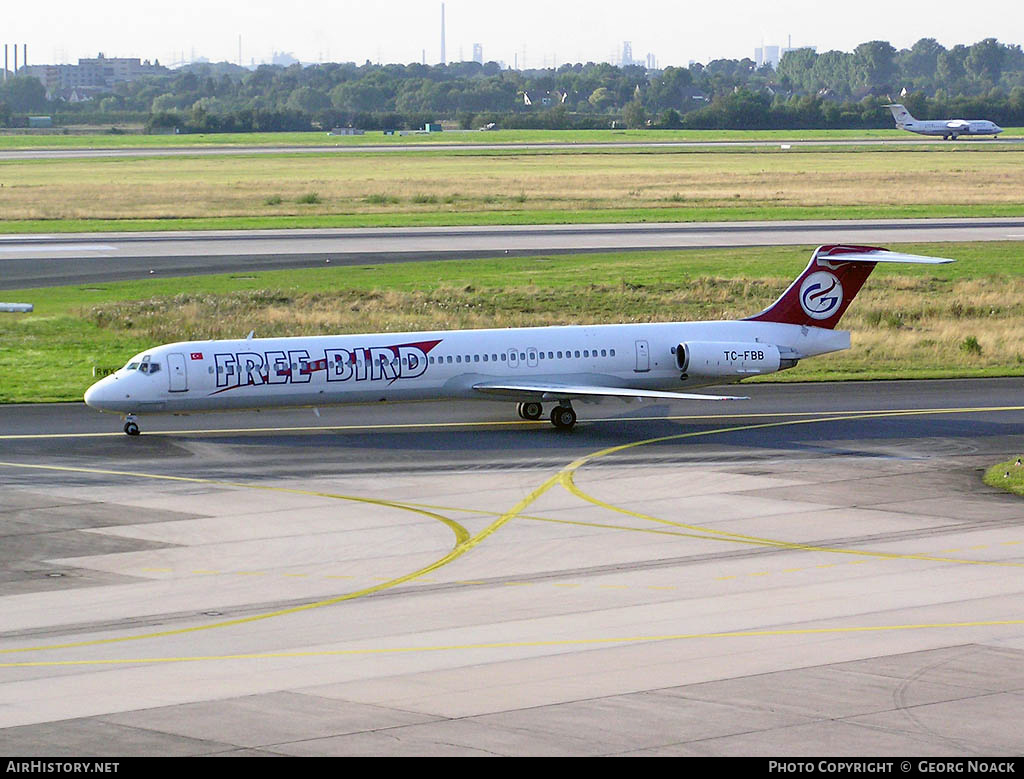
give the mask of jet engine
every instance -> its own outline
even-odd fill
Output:
[[[770,344],[742,342],[686,342],[679,344],[675,350],[677,366],[682,373],[693,376],[741,378],[747,376],[773,373],[783,368],[792,367],[796,360],[783,360],[778,347]]]

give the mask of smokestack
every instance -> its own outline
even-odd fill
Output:
[[[441,64],[446,64],[445,32],[445,5],[443,2],[441,5]]]
[[[18,69],[17,44],[14,44],[13,51],[14,56],[13,61],[14,68],[13,73],[16,77]]]
[[[27,67],[27,44],[23,44],[23,61],[22,68]]]

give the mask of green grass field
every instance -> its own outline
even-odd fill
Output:
[[[415,153],[286,154],[194,157],[0,160],[0,233],[130,230],[452,225],[970,216],[1012,216],[1024,214],[1024,146],[945,145],[929,147],[808,149],[793,153],[773,149],[675,151],[657,150],[498,152],[435,151]]]
[[[806,264],[812,246],[574,255],[413,263],[164,279],[4,292],[5,299],[35,304],[34,314],[3,314],[0,323],[0,402],[77,400],[93,380],[93,367],[116,368],[137,352],[156,344],[193,338],[242,337],[252,328],[261,336],[461,328],[737,318],[758,312],[775,298]],[[1024,375],[1024,243],[901,245],[907,251],[957,258],[955,264],[924,269],[880,268],[841,323],[853,333],[853,350],[807,361],[774,380],[860,379]]]
[[[984,484],[1019,495],[1024,496],[1024,459],[1020,457],[1015,457],[996,464],[987,469],[983,477]]]

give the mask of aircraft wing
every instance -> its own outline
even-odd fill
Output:
[[[969,127],[969,123],[965,120],[952,120],[948,122],[947,121],[946,126],[950,128],[958,128]]]
[[[532,400],[540,396],[542,400],[555,401],[593,397],[614,397],[624,399],[697,400],[717,401],[732,400],[744,400],[749,398],[740,396],[724,396],[688,393],[679,393],[628,388],[587,385],[577,385],[542,382],[485,382],[472,385],[473,389],[481,393],[508,396],[518,396]]]

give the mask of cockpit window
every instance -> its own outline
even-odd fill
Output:
[[[126,366],[125,370],[135,370],[139,367],[140,363],[138,362],[131,362]]]
[[[139,370],[143,373],[154,374],[160,370],[160,363],[155,363],[144,362],[139,366]]]

